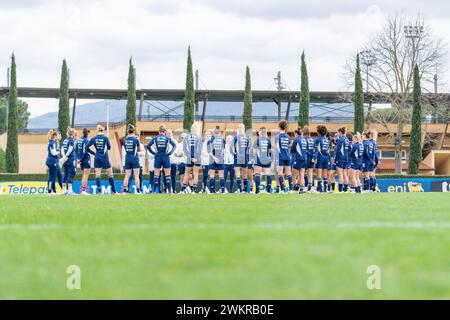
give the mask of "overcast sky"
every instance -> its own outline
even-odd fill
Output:
[[[18,68],[18,86],[58,87],[61,62],[66,57],[71,73],[71,87],[122,88],[126,87],[128,60],[132,54],[137,70],[137,88],[184,88],[187,46],[191,45],[194,67],[200,71],[201,89],[243,89],[245,65],[250,65],[253,89],[274,89],[273,78],[279,69],[289,90],[299,90],[299,58],[302,50],[306,51],[311,91],[344,89],[341,76],[345,60],[359,50],[366,41],[383,26],[385,15],[401,12],[412,14],[420,13],[437,35],[450,44],[450,2],[442,0],[389,0],[377,1],[355,0],[338,1],[262,0],[156,0],[80,0],[74,1],[52,0],[0,0],[0,85],[5,86],[10,53],[15,51]],[[57,100],[29,100],[33,116],[57,109]],[[439,76],[448,83],[447,76]],[[450,63],[445,68],[448,75]],[[450,91],[447,85],[444,91]]]

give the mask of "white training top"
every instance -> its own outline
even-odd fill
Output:
[[[138,151],[139,163],[141,168],[143,168],[146,157],[146,149],[142,143],[140,145],[140,151]]]
[[[184,153],[183,146],[183,144],[173,140],[174,141],[176,145],[175,150],[170,157],[170,163],[172,164],[176,164],[185,163],[186,161],[186,157]]]
[[[201,165],[204,166],[208,166],[210,163],[210,156],[207,149],[207,141],[205,142],[203,142],[201,154]]]
[[[147,165],[149,172],[152,171],[154,171],[154,155],[149,152],[146,147],[145,158],[147,162]]]
[[[234,155],[231,151],[231,145],[233,144],[229,143],[231,144],[226,144],[224,152],[224,163],[225,165],[234,164]]]

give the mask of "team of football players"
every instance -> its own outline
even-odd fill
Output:
[[[189,133],[183,133],[178,142],[174,139],[172,131],[161,125],[159,129],[159,134],[151,139],[145,147],[140,141],[133,124],[127,126],[127,136],[122,139],[122,164],[125,174],[121,193],[129,193],[134,179],[134,193],[140,194],[144,192],[143,183],[144,162],[150,177],[148,190],[152,193],[272,193],[349,192],[356,193],[376,191],[375,171],[378,163],[378,155],[375,130],[368,130],[364,133],[347,133],[345,127],[340,127],[335,135],[330,134],[325,126],[317,126],[318,136],[314,141],[307,126],[295,130],[293,139],[287,132],[288,126],[287,121],[280,121],[278,132],[270,137],[265,127],[261,127],[254,137],[246,133],[244,124],[240,124],[235,135],[223,136],[219,127],[205,133],[202,140],[198,124],[194,122]],[[49,174],[47,190],[49,194],[56,194],[56,179],[65,194],[75,194],[72,187],[77,165],[82,171],[80,194],[89,194],[88,179],[91,167],[91,155],[94,155],[94,165],[96,186],[93,193],[101,194],[101,170],[106,170],[112,194],[117,194],[111,164],[109,160],[110,141],[103,127],[99,125],[97,129],[97,135],[89,139],[89,129],[83,129],[82,137],[78,137],[76,129],[68,128],[67,137],[59,147],[61,136],[57,130],[50,130],[48,134],[48,156],[46,162]],[[201,187],[199,187],[200,171],[203,177]],[[216,176],[219,180],[219,188],[216,190]],[[335,182],[336,172],[338,179],[337,189]],[[62,174],[60,163],[64,169]]]

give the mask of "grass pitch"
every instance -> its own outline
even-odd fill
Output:
[[[325,195],[260,195],[92,196],[88,197],[0,196],[0,298],[75,299],[85,298],[164,299],[293,299],[328,298],[381,299],[450,298],[450,197],[444,193],[407,193],[403,194]],[[68,265],[78,265],[81,269],[81,290],[67,290],[66,285]],[[378,265],[381,270],[381,290],[369,290],[366,285],[368,265]]]

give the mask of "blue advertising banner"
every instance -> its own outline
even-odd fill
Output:
[[[377,192],[450,192],[450,178],[415,178],[393,179],[378,179],[377,180]],[[0,195],[28,195],[43,194],[47,193],[46,186],[46,182],[42,181],[9,181],[7,182],[0,182]],[[107,181],[103,181],[101,187],[101,194],[111,194],[111,188]],[[89,184],[91,194],[97,194],[97,189],[94,181],[90,181]],[[144,181],[143,193],[150,193],[151,190],[147,181]],[[74,192],[78,193],[80,189],[80,181],[75,181],[73,185]],[[121,191],[122,181],[116,181],[115,186],[117,191]],[[132,185],[131,192],[135,191],[134,185]],[[57,191],[61,191],[59,187]]]

